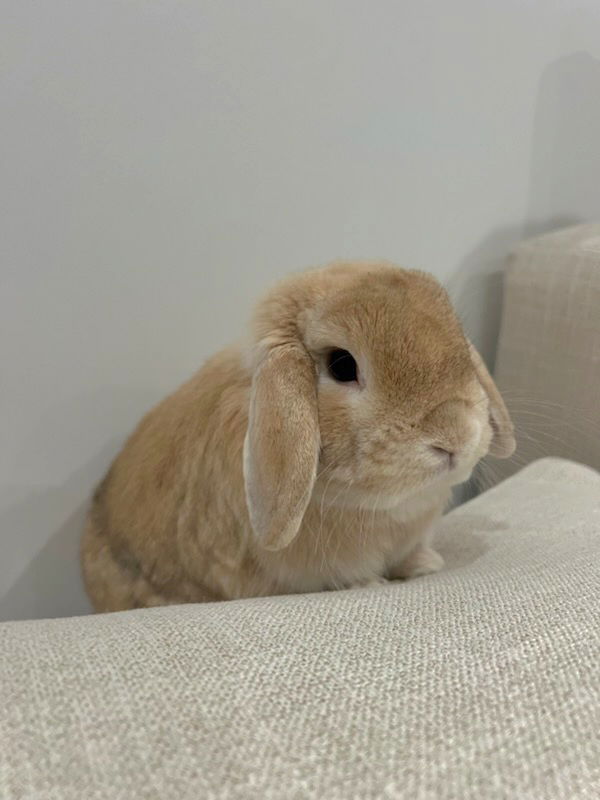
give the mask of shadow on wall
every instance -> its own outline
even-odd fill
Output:
[[[600,61],[585,52],[578,52],[556,60],[545,69],[540,80],[536,106],[531,152],[529,195],[525,220],[490,233],[469,253],[448,283],[447,287],[467,333],[477,345],[489,367],[494,368],[497,342],[500,331],[502,306],[502,277],[507,255],[520,241],[555,230],[584,222],[600,220]],[[467,487],[457,495],[459,500],[466,500],[475,493],[473,487]]]
[[[29,559],[24,570],[7,588],[0,598],[0,620],[8,620],[59,617],[90,613],[91,607],[84,592],[79,563],[79,546],[92,487],[100,478],[116,449],[116,443],[107,447],[83,467],[62,487],[49,489],[28,494],[23,501],[5,510],[0,519],[0,529],[16,534],[23,532],[34,538],[39,531],[43,532],[46,543],[36,555]]]
[[[39,422],[40,429],[46,432],[45,441],[50,440],[47,434],[50,430],[55,441],[80,440],[88,433],[87,428],[95,430],[89,437],[90,442],[101,437],[101,431],[110,431],[110,436],[100,451],[72,474],[62,486],[16,486],[3,489],[4,501],[0,515],[0,531],[14,543],[14,567],[5,558],[0,571],[0,621],[68,616],[88,613],[92,610],[82,584],[79,557],[79,546],[88,505],[94,488],[106,472],[123,441],[118,432],[129,433],[141,417],[158,399],[156,391],[144,390],[124,391],[118,388],[107,387],[90,395],[74,398],[71,403],[62,405]],[[39,434],[36,428],[30,433],[34,441]],[[46,543],[38,550],[40,541]]]
[[[476,342],[489,366],[494,366],[496,344],[500,327],[502,274],[506,257],[518,242],[554,230],[587,221],[600,220],[600,61],[587,53],[581,52],[558,59],[545,69],[540,81],[536,106],[531,152],[529,197],[525,219],[519,223],[489,233],[464,260],[448,283],[449,292],[464,322],[466,331]]]
[[[536,235],[547,229],[543,221],[554,218],[569,218],[579,221],[600,221],[600,60],[585,52],[578,52],[564,57],[550,64],[542,75],[537,99],[532,150],[529,208],[524,230],[524,237]]]

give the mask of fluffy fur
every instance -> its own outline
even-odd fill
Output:
[[[248,347],[231,348],[213,357],[193,378],[155,408],[140,422],[95,494],[82,544],[83,571],[88,592],[98,612],[172,603],[197,602],[347,587],[429,573],[442,567],[441,557],[429,547],[430,530],[449,500],[451,486],[467,479],[477,461],[489,451],[501,457],[511,455],[515,444],[508,413],[482,361],[466,339],[443,288],[430,276],[380,263],[340,264],[292,276],[271,291],[257,308]],[[335,347],[350,351],[359,365],[358,383],[338,383],[327,373],[326,356]],[[454,453],[451,463],[443,450]]]

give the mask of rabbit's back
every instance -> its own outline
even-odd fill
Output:
[[[213,600],[240,595],[256,570],[248,551],[249,525],[243,490],[242,451],[246,428],[250,380],[237,349],[229,349],[209,360],[189,381],[149,412],[128,440],[94,495],[82,544],[82,557],[85,581],[96,610],[110,610],[173,603]]]

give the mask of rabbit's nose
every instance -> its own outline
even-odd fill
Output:
[[[449,450],[444,447],[436,445],[432,445],[431,449],[435,454],[446,462],[447,469],[452,469],[455,465],[456,459],[456,455],[454,451]]]

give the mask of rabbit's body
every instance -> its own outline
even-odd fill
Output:
[[[94,496],[81,551],[86,585],[96,610],[109,611],[171,603],[199,602],[363,585],[383,578],[406,577],[440,568],[442,560],[426,545],[430,528],[447,503],[452,485],[467,476],[474,463],[488,448],[493,432],[473,434],[486,426],[488,402],[474,371],[470,375],[468,348],[453,317],[448,317],[450,345],[411,379],[417,390],[397,389],[404,414],[396,413],[395,373],[388,384],[370,378],[367,411],[364,386],[339,384],[319,374],[319,344],[309,340],[319,335],[319,325],[306,321],[306,310],[338,291],[356,291],[355,285],[364,287],[365,268],[376,289],[379,277],[392,295],[397,276],[401,287],[415,275],[386,266],[355,267],[348,265],[318,271],[293,279],[268,297],[255,322],[255,346],[225,350],[213,358],[187,383],[147,414],[126,444]],[[443,444],[474,440],[463,448],[468,456],[452,470],[440,467],[431,452],[442,448],[422,443],[424,433],[412,420],[425,419],[426,440],[439,439],[447,417],[451,424]],[[420,276],[417,288],[446,311],[447,301],[431,278]],[[362,312],[383,316],[386,301],[365,288]],[[429,391],[432,368],[439,372],[435,380],[445,394],[432,403],[417,397],[418,390]],[[332,345],[361,350],[351,334],[325,332]],[[380,345],[404,346],[391,327]],[[377,430],[369,429],[365,413],[377,414]],[[447,363],[459,374],[455,392]],[[304,325],[304,345],[293,339]],[[467,404],[478,420],[466,419]],[[413,345],[417,353],[431,343]],[[411,344],[405,359],[413,358]],[[397,467],[404,452],[406,464]],[[284,329],[292,318],[292,330]]]
[[[377,511],[377,502],[358,509],[335,505],[340,490],[332,487],[325,468],[296,538],[284,550],[262,550],[253,535],[243,490],[242,451],[247,428],[251,373],[243,370],[243,354],[233,349],[215,356],[188,382],[149,413],[138,426],[95,495],[82,548],[87,589],[99,612],[172,603],[198,602],[295,592],[309,592],[369,583],[398,568],[446,504],[450,487],[442,487],[435,498],[429,489],[396,508]],[[221,437],[230,444],[226,449],[214,444]]]

